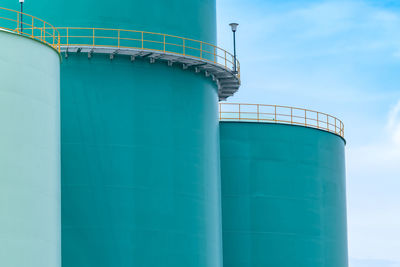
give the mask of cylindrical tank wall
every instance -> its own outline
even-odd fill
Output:
[[[105,0],[70,0],[66,1],[60,0],[41,0],[39,4],[38,1],[26,1],[25,6],[26,12],[45,19],[57,27],[98,27],[147,31],[175,35],[188,38],[197,39],[205,42],[216,43],[216,0],[149,0],[145,1],[141,0],[115,0],[111,1]],[[4,0],[15,9],[19,9],[14,0]]]
[[[213,82],[178,67],[169,68],[161,64],[151,64],[139,60],[134,63],[123,57],[110,61],[107,56],[95,56],[89,61],[86,55],[78,56],[71,55],[62,65],[62,163],[63,267],[110,266],[202,266],[220,266],[222,261],[219,166],[219,152],[217,110],[217,92]]]
[[[129,57],[117,55],[112,61],[108,55],[93,54],[88,60],[88,54],[71,54],[63,60],[61,71],[62,191],[62,235],[63,267],[155,266],[194,267],[220,267],[222,263],[222,242],[220,198],[219,142],[217,106],[218,97],[217,86],[211,79],[176,65],[169,67],[165,62],[150,64],[148,59],[137,59],[131,63]],[[216,35],[215,15],[216,11],[215,0],[90,1],[71,0],[67,2],[59,0],[47,1],[26,3],[26,11],[42,17],[57,26],[101,27],[141,30],[177,35],[215,43]]]
[[[318,130],[299,126],[259,123],[220,122],[221,153],[223,231],[224,267],[311,267],[347,267],[347,245],[344,140],[337,135]]]
[[[60,82],[59,69],[60,59],[55,50],[34,40],[11,33],[0,31],[0,120],[1,124],[0,139],[0,266],[51,267],[61,266],[60,177],[60,117],[59,92]]]

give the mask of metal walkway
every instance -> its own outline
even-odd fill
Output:
[[[228,70],[222,65],[198,58],[173,53],[156,51],[143,49],[121,48],[108,47],[76,46],[61,46],[61,51],[67,58],[69,53],[86,53],[90,59],[93,54],[108,54],[111,61],[117,55],[121,55],[130,56],[130,60],[133,61],[138,57],[148,59],[150,63],[154,63],[157,61],[164,61],[170,66],[177,64],[181,65],[183,69],[193,70],[197,73],[201,73],[215,81],[218,86],[219,100],[223,101],[237,92],[240,86],[240,79],[232,71]]]

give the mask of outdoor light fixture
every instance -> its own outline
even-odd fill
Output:
[[[20,4],[20,24],[21,32],[23,32],[23,6],[24,0],[19,0]]]
[[[229,26],[230,24],[233,34],[234,50],[234,68],[233,73],[236,74],[238,73],[237,69],[236,58],[236,34],[237,28],[239,24],[237,23],[230,23]]]

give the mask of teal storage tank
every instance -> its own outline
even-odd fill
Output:
[[[344,140],[340,136],[321,130],[298,126],[269,123],[237,122],[220,122],[222,194],[224,266],[229,267],[348,267],[347,246]]]
[[[164,62],[149,63],[149,58],[137,58],[133,63],[128,56],[116,55],[112,61],[109,55],[93,54],[89,59],[87,53],[70,53],[61,66],[62,195],[62,239],[63,267],[155,266],[192,267],[220,267],[222,263],[222,243],[220,199],[219,139],[217,114],[218,88],[211,78],[182,68],[175,63],[171,68]],[[68,1],[54,0],[31,3],[27,1],[26,10],[37,16],[43,16],[57,26],[117,28],[157,32],[193,38],[216,44],[216,0],[90,1],[72,0]]]
[[[52,48],[35,40],[2,30],[0,30],[0,121],[1,125],[0,138],[0,266],[53,267],[61,267],[60,172],[60,114],[59,107],[60,59],[58,53]],[[4,21],[0,19],[1,28]]]
[[[27,1],[24,5],[26,12],[39,17],[43,17],[57,27],[96,27],[137,30],[176,35],[183,37],[195,39],[216,44],[216,0],[151,0],[147,1],[137,0],[115,0],[111,2],[106,0],[88,0],[84,1],[74,0],[65,1],[61,0],[41,0],[39,4],[37,1]],[[4,0],[9,4],[10,8],[17,8],[14,0]]]

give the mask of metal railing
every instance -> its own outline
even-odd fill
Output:
[[[50,46],[59,52],[60,52],[60,35],[56,28],[50,24],[38,18],[25,13],[1,7],[0,8],[0,29],[12,32],[37,40],[46,44]]]
[[[225,50],[214,45],[204,42],[196,40],[172,35],[149,32],[141,31],[117,29],[97,28],[61,27],[57,27],[61,34],[61,46],[78,46],[101,47],[109,47],[119,49],[127,48],[125,49],[147,50],[165,53],[170,53],[190,57],[207,61],[222,66],[227,70],[232,71],[234,67],[234,56]],[[240,62],[236,60],[238,71],[238,76],[240,79]]]
[[[344,138],[344,125],[342,121],[328,114],[307,109],[284,106],[274,105],[251,104],[231,103],[219,103],[219,121],[237,121],[260,122],[280,123],[285,124],[297,125],[319,129],[334,133]]]

